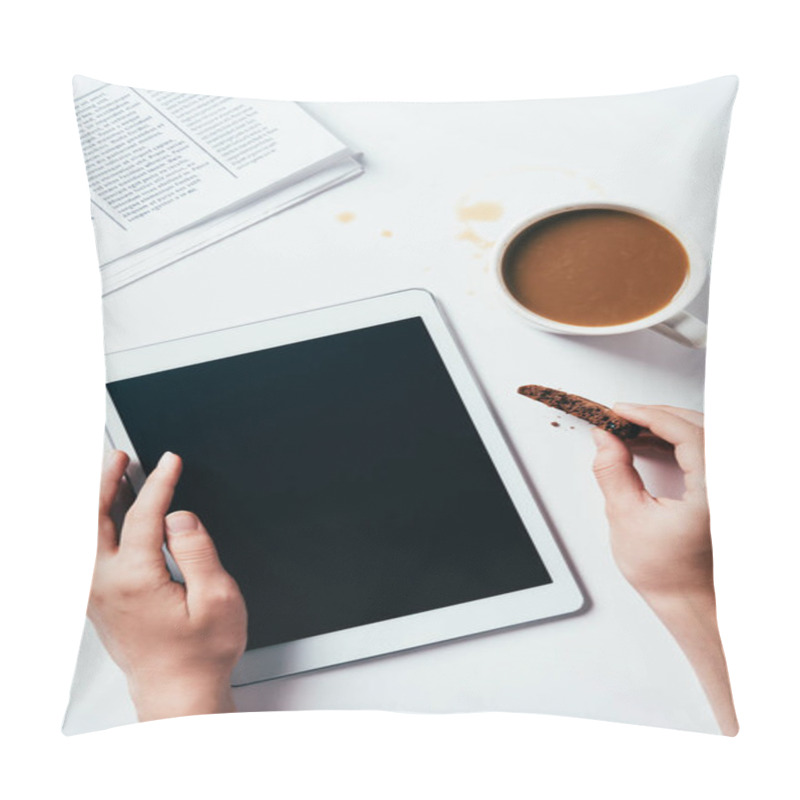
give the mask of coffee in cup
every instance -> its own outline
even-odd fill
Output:
[[[588,334],[619,333],[651,326],[670,337],[690,346],[703,346],[705,339],[705,325],[681,310],[698,291],[705,276],[696,256],[692,258],[681,240],[667,227],[643,212],[623,206],[597,205],[555,209],[520,224],[498,243],[495,254],[497,275],[507,298],[533,322],[554,332]]]

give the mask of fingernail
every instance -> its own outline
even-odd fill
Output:
[[[165,451],[160,458],[157,467],[167,466],[171,464],[174,460],[176,458],[175,454],[170,451]]]
[[[166,517],[165,521],[166,527],[168,533],[182,533],[198,529],[198,520],[196,516],[189,512],[176,512]]]
[[[623,412],[628,411],[635,411],[641,408],[642,406],[641,404],[631,403],[615,403],[613,407],[615,409]]]
[[[598,428],[593,428],[591,432],[592,437],[594,441],[597,446],[602,446],[605,441],[602,430]]]

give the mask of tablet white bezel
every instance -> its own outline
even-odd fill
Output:
[[[454,340],[431,294],[421,288],[408,290],[108,354],[106,364],[108,383],[120,380],[409,318],[421,317],[504,484],[552,580],[550,584],[245,652],[234,672],[232,685],[237,686],[365,658],[575,612],[581,609],[585,600],[554,540],[485,399]],[[107,434],[115,448],[125,450],[131,457],[127,475],[137,493],[145,478],[140,462],[111,399],[107,392]]]

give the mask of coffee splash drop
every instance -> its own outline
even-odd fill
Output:
[[[493,222],[499,220],[504,215],[504,208],[500,203],[489,201],[482,201],[467,203],[463,201],[456,209],[457,217],[464,225],[457,235],[456,239],[469,242],[477,247],[480,252],[474,253],[474,258],[481,258],[483,253],[494,245],[494,241],[487,239],[476,231],[471,223],[482,222]]]
[[[459,219],[464,222],[475,221],[496,221],[502,217],[504,210],[501,204],[494,202],[477,202],[470,205],[462,205],[457,210]]]

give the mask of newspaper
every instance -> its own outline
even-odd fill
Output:
[[[104,295],[114,290],[361,173],[364,169],[356,154],[295,103],[161,92],[108,84],[79,76],[74,79],[74,100],[89,185]]]

